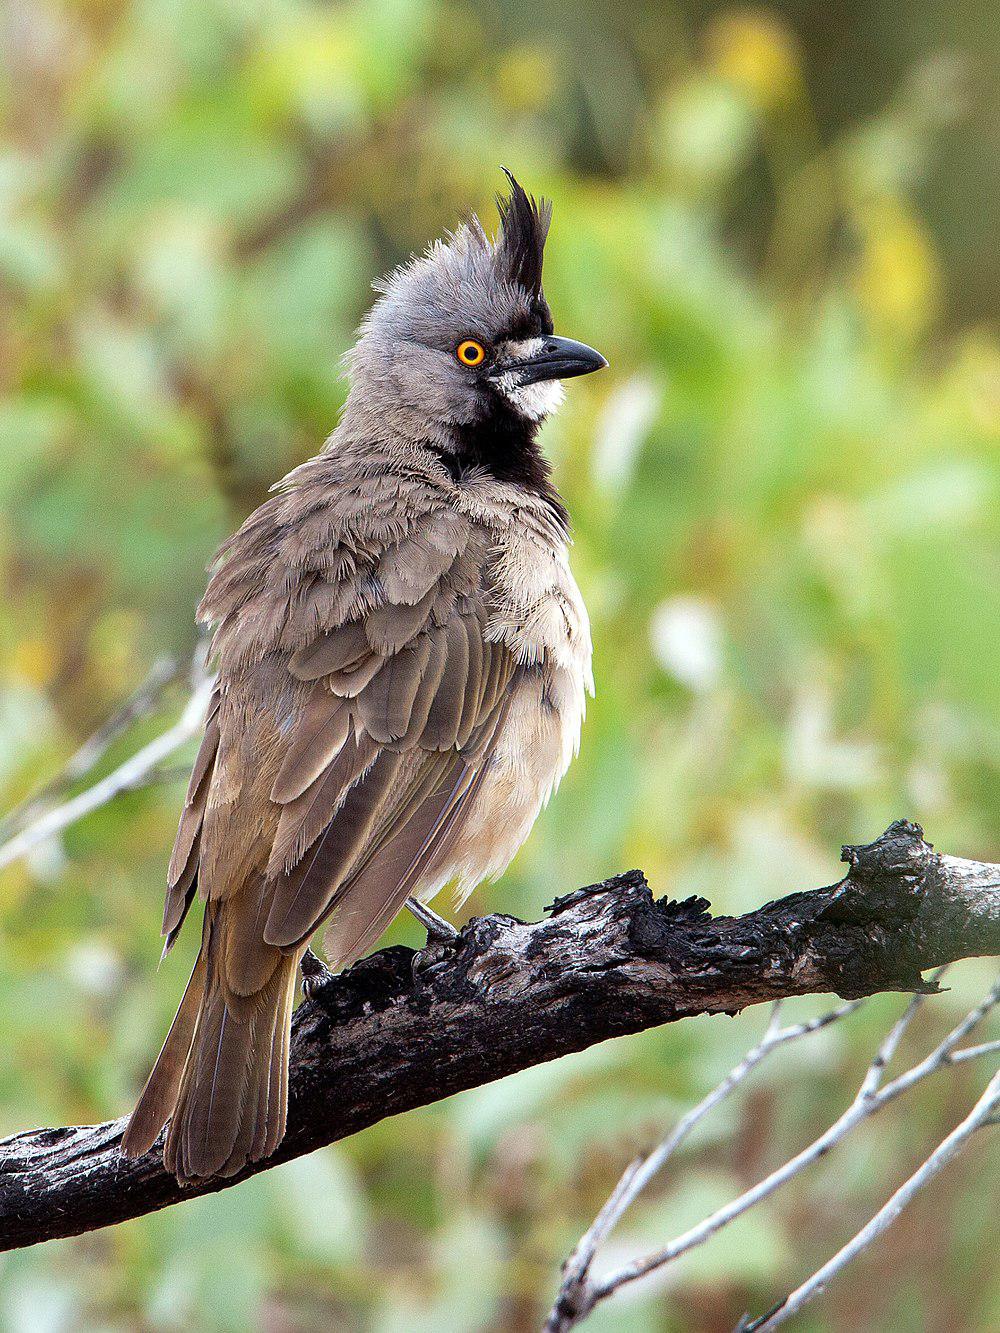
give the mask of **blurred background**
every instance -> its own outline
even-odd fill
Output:
[[[323,4],[294,0],[15,0],[0,13],[0,808],[9,809],[49,779],[166,654],[182,660],[194,649],[193,612],[214,547],[332,429],[345,393],[339,362],[371,297],[369,282],[474,208],[493,226],[499,162],[556,202],[545,280],[559,329],[604,350],[612,370],[575,386],[544,436],[576,525],[575,569],[593,615],[598,689],[578,762],[502,886],[471,901],[535,917],[555,894],[637,864],[658,893],[703,893],[729,914],[837,877],[840,843],[868,841],[900,814],[920,820],[941,849],[998,860],[998,419],[998,26],[988,0],[769,5],[418,0]],[[0,1326],[7,1330],[535,1331],[568,1252],[635,1150],[649,1145],[755,1041],[767,1016],[760,1009],[623,1039],[407,1116],[224,1193],[95,1235],[0,1258]],[[159,782],[109,804],[0,873],[0,1131],[101,1120],[128,1110],[175,1009],[197,932],[157,971],[162,885],[190,748]],[[763,1310],[836,1250],[964,1112],[984,1073],[970,1065],[893,1107],[805,1178],[670,1272],[611,1303],[585,1327],[631,1333],[730,1330],[744,1310]],[[985,1135],[796,1326],[806,1330],[989,1330],[1000,1326],[995,1226],[997,1143]],[[797,1150],[841,1111],[900,999],[885,997],[777,1063],[709,1124],[613,1238],[616,1258],[669,1237]],[[995,964],[959,965],[906,1046],[922,1049],[987,986]],[[177,718],[184,681],[106,754],[103,773]],[[416,927],[399,922],[393,938],[418,943]]]

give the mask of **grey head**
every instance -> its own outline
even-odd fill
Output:
[[[364,322],[350,360],[352,385],[344,422],[382,440],[389,434],[433,449],[456,476],[471,467],[483,467],[502,478],[544,485],[549,473],[533,441],[538,425],[562,400],[561,380],[605,367],[605,358],[586,345],[555,335],[551,313],[542,288],[543,255],[552,206],[530,196],[507,171],[511,194],[498,200],[501,228],[492,239],[475,216],[376,286],[381,295]]]

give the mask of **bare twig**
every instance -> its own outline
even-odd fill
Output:
[[[949,1062],[956,1065],[966,1061],[980,1058],[984,1056],[1000,1052],[1000,1040],[995,1040],[955,1051],[949,1056]]]
[[[766,1178],[663,1247],[622,1265],[597,1280],[590,1280],[588,1271],[599,1243],[640,1191],[634,1186],[644,1163],[633,1163],[564,1267],[563,1279],[545,1333],[567,1333],[599,1304],[623,1287],[671,1263],[712,1236],[766,1198],[829,1151],[863,1121],[928,1076],[949,1065],[991,1054],[1000,1044],[991,1042],[959,1052],[957,1046],[1000,1001],[1000,982],[924,1059],[883,1086],[885,1073],[907,1028],[925,1000],[924,994],[914,995],[879,1047],[851,1104],[825,1132]],[[731,1091],[733,1074],[745,1078],[747,1060],[759,1063],[762,1048],[766,1051],[769,1038],[768,1033],[726,1080],[682,1120],[670,1137],[645,1162],[658,1158],[660,1166],[676,1145],[679,1130],[693,1117],[700,1119],[704,1108],[710,1109]],[[818,1022],[831,1021],[838,1011]]]
[[[587,1298],[586,1283],[596,1252],[627,1210],[697,1125],[717,1106],[730,1095],[769,1054],[787,1043],[812,1034],[852,1013],[864,1001],[852,1001],[809,1021],[785,1027],[779,1025],[781,1000],[772,1005],[772,1013],[763,1037],[707,1096],[683,1116],[669,1136],[647,1155],[636,1159],[628,1166],[592,1224],[563,1266],[563,1277],[555,1307],[546,1325],[546,1330],[559,1328],[567,1313]]]
[[[993,1077],[968,1115],[942,1142],[864,1227],[835,1255],[812,1276],[761,1319],[741,1322],[736,1333],[770,1333],[795,1315],[811,1300],[825,1289],[831,1279],[889,1228],[913,1199],[966,1145],[977,1129],[993,1122],[1000,1104],[1000,1070]]]
[[[25,800],[6,813],[0,820],[0,840],[6,840],[43,813],[76,782],[94,769],[114,742],[135,722],[155,709],[168,686],[179,676],[179,664],[175,658],[159,658],[153,665],[143,682],[117,711],[92,733],[66,762],[60,772]]]
[[[977,1047],[969,1048],[963,1053],[956,1050],[960,1042],[964,1040],[1000,1002],[1000,981],[998,981],[979,1004],[970,1011],[922,1061],[896,1077],[878,1094],[882,1105],[910,1089],[918,1081],[944,1067],[992,1053],[999,1045],[995,1042],[985,1043]]]
[[[41,813],[0,847],[0,869],[24,856],[86,815],[106,804],[122,793],[147,785],[163,761],[197,734],[202,725],[214,682],[200,670],[198,679],[178,721],[165,732],[155,738],[101,780],[63,803]],[[87,742],[69,763],[76,769],[65,782],[67,786],[79,773],[88,771],[99,759],[113,739],[140,714],[131,710],[126,721],[112,720],[117,730],[108,731],[109,724]],[[54,786],[64,791],[65,770]],[[126,704],[123,714],[131,708]],[[143,694],[143,708],[147,698]]]

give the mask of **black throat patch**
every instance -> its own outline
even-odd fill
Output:
[[[551,467],[537,442],[538,423],[527,420],[513,409],[499,393],[493,392],[485,415],[476,423],[461,427],[456,432],[456,448],[449,451],[434,449],[456,482],[470,469],[482,468],[499,481],[518,485],[544,499],[565,532],[569,531],[569,514],[551,478]]]

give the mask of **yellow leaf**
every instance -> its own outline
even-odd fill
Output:
[[[543,47],[522,45],[508,51],[497,72],[497,92],[501,99],[511,108],[518,111],[529,111],[536,110],[548,104],[557,85],[557,71],[552,53]]]
[[[710,65],[719,76],[740,88],[762,107],[771,108],[784,105],[795,99],[802,87],[801,56],[796,36],[773,15],[750,12],[736,12],[721,16],[708,29],[706,45]]]
[[[936,308],[940,282],[937,262],[930,241],[919,223],[899,200],[882,200],[868,205],[858,219],[862,244],[856,279],[859,296],[875,320],[905,333],[915,333],[925,326]]]
[[[36,686],[44,686],[51,680],[56,668],[56,655],[52,646],[43,639],[36,637],[20,640],[14,648],[10,662],[11,673]]]

